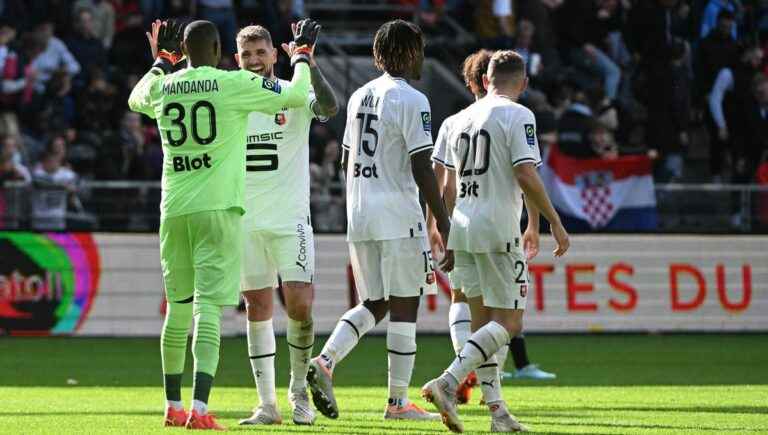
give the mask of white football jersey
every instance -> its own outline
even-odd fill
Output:
[[[478,253],[497,252],[514,252],[521,249],[520,221],[523,205],[522,192],[514,176],[513,167],[523,163],[532,163],[539,165],[541,160],[537,142],[535,116],[529,109],[502,96],[487,96],[464,110],[449,139],[446,167],[455,170],[457,194],[448,246],[452,249]]]
[[[266,114],[259,112],[250,113],[248,119],[246,146],[246,213],[244,217],[244,227],[245,231],[270,230],[294,233],[297,220],[306,223],[310,216],[309,133],[311,122],[316,116],[312,108],[316,98],[311,90],[307,103],[301,107],[282,110],[273,114]],[[289,86],[290,82],[280,79],[279,86]]]
[[[454,124],[458,122],[459,116],[463,110],[446,118],[441,125],[436,138],[432,155],[432,160],[442,165],[445,165],[449,139],[454,128]]]
[[[430,105],[426,97],[408,84],[405,80],[385,74],[366,84],[352,94],[347,107],[347,120],[342,146],[348,151],[347,174],[347,210],[348,226],[347,239],[351,241],[384,240],[408,237],[425,237],[426,229],[417,186],[412,175],[410,158],[414,153],[431,151],[432,146]]]

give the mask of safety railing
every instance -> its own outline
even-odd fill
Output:
[[[41,185],[7,182],[0,189],[0,230],[66,230],[136,232],[156,231],[159,226],[159,207],[161,188],[159,181],[95,181],[83,180],[74,193],[61,188]],[[657,202],[658,232],[683,233],[768,233],[768,185],[704,184],[657,184],[655,188]],[[312,219],[316,232],[343,232],[345,228],[345,208],[344,187],[342,183],[330,182],[320,186],[313,186],[311,198]]]

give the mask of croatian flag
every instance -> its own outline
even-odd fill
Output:
[[[592,159],[575,159],[562,154],[555,146],[551,146],[541,171],[541,175],[554,206],[560,213],[564,224],[568,230],[577,232],[599,230],[634,231],[651,231],[657,228],[656,202],[652,174],[652,164],[648,156],[625,156],[614,160]]]

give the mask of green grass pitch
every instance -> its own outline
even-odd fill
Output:
[[[504,384],[504,395],[514,414],[537,433],[562,434],[664,434],[673,433],[706,434],[724,433],[741,434],[768,433],[768,335],[595,335],[591,336],[528,336],[528,345],[532,360],[559,374],[557,381],[509,381]],[[182,429],[162,429],[161,425],[163,406],[158,339],[4,338],[0,340],[0,433],[181,433]],[[320,416],[314,427],[292,425],[285,395],[288,378],[288,357],[284,339],[278,339],[278,395],[285,423],[276,427],[237,427],[237,420],[248,415],[256,400],[244,338],[224,339],[218,376],[211,399],[211,409],[230,430],[255,433],[392,434],[423,434],[448,432],[440,423],[387,423],[381,419],[386,399],[386,354],[383,337],[366,337],[335,372],[341,418],[333,421]],[[418,396],[418,386],[441,371],[452,359],[448,336],[421,336],[410,398],[426,406]],[[468,432],[483,432],[490,428],[486,410],[478,405],[479,388],[470,405],[459,408]],[[184,397],[187,404],[191,393],[189,376],[185,377]],[[322,338],[317,340],[316,351],[321,348]]]

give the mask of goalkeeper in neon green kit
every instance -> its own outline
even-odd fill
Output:
[[[130,108],[156,119],[162,140],[164,155],[162,185],[160,240],[161,262],[168,306],[161,342],[162,360],[167,403],[165,426],[185,426],[191,429],[223,429],[207,411],[207,402],[219,359],[221,307],[237,304],[240,290],[241,218],[244,213],[245,155],[246,122],[251,111],[261,111],[272,114],[284,107],[300,107],[306,102],[310,85],[308,61],[319,27],[313,20],[302,20],[294,34],[295,47],[291,63],[296,67],[290,86],[284,86],[246,70],[224,71],[215,68],[221,56],[220,39],[215,25],[207,21],[193,21],[183,30],[177,23],[156,21],[148,37],[152,48],[158,55],[153,67],[137,84],[129,98]],[[188,331],[194,316],[195,322],[192,353],[194,357],[194,390],[192,411],[187,415],[181,401],[181,385]],[[174,73],[170,73],[184,54],[188,66]]]

